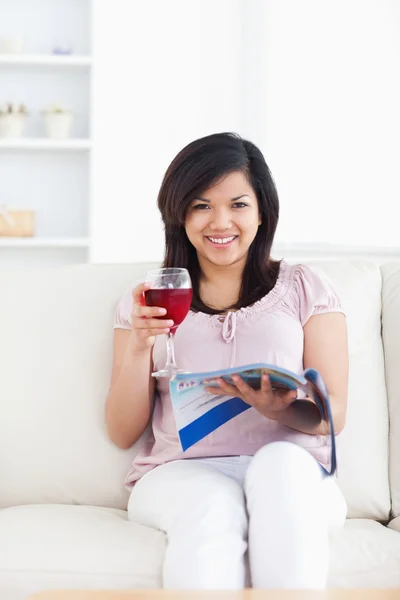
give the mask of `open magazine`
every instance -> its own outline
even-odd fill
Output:
[[[256,389],[260,389],[262,373],[268,374],[273,389],[302,390],[314,401],[320,412],[322,420],[327,423],[327,431],[331,436],[331,470],[326,474],[333,475],[336,470],[336,452],[334,431],[328,392],[322,377],[316,369],[307,369],[300,375],[271,364],[258,363],[234,368],[210,372],[177,374],[170,379],[170,394],[178,433],[183,452],[225,423],[251,407],[240,398],[223,395],[215,395],[204,391],[205,387],[216,384],[210,384],[210,380],[221,377],[229,383],[233,383],[231,376],[235,374],[241,376],[246,383]]]

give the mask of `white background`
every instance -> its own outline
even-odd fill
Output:
[[[115,0],[112,4],[98,0],[95,4],[93,35],[95,70],[93,74],[93,117],[92,260],[102,262],[158,260],[162,257],[164,239],[156,201],[162,177],[169,163],[180,149],[195,138],[217,131],[241,130],[241,54],[243,37],[240,0],[202,0],[201,4],[182,0],[149,0],[142,2]],[[112,20],[113,9],[125,18]],[[111,116],[110,107],[119,108]]]
[[[29,53],[49,52],[56,42],[72,43],[76,54],[93,54],[93,69],[18,68],[0,67],[0,101],[25,101],[32,113],[26,135],[42,135],[39,109],[53,100],[71,105],[76,114],[73,137],[91,137],[91,152],[0,152],[0,205],[7,202],[16,208],[38,208],[38,236],[58,238],[87,238],[88,249],[59,249],[55,260],[53,250],[30,250],[43,262],[130,262],[162,259],[163,232],[156,206],[157,192],[167,166],[177,152],[194,138],[218,131],[233,130],[256,142],[264,153],[276,181],[281,201],[281,218],[276,238],[278,247],[323,249],[330,243],[341,253],[360,248],[375,252],[399,252],[398,219],[400,146],[400,3],[395,0],[206,0],[199,3],[181,0],[0,0],[0,35],[25,33]],[[18,250],[0,248],[0,259],[23,261],[27,257]]]
[[[163,242],[155,201],[162,174],[176,151],[191,139],[215,131],[233,129],[255,141],[264,152],[277,184],[282,206],[277,241],[285,244],[308,243],[368,246],[399,246],[398,234],[400,107],[400,4],[395,0],[337,0],[333,3],[319,0],[211,0],[196,4],[179,0],[136,2],[120,0],[112,3],[127,19],[111,23],[107,4],[99,0],[94,35],[98,79],[94,86],[95,168],[94,198],[93,239],[93,260],[107,261],[160,259]],[[107,110],[115,94],[133,111],[121,111],[116,119],[106,119]],[[100,42],[104,28],[112,47]],[[109,235],[103,236],[107,222]]]

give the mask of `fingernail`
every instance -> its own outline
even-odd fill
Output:
[[[170,329],[168,328],[166,328],[164,329],[163,330],[164,333],[169,333],[170,331]]]
[[[158,311],[158,314],[163,315],[165,315],[167,312],[168,311],[164,308],[160,308]]]
[[[174,321],[172,320],[168,320],[167,322],[170,327],[172,327],[174,325]]]

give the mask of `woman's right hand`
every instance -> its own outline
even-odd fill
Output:
[[[170,329],[174,324],[172,320],[161,319],[167,312],[165,308],[157,307],[150,307],[145,305],[145,292],[151,288],[151,283],[141,283],[135,287],[132,293],[133,301],[133,307],[131,317],[132,323],[131,348],[133,352],[143,352],[153,346],[157,335],[170,333]]]

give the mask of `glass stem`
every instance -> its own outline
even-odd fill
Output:
[[[170,332],[170,333],[167,334],[167,357],[166,364],[165,368],[167,369],[172,367],[172,368],[176,369],[177,367],[175,359],[174,345],[174,341],[173,340],[174,334]]]

